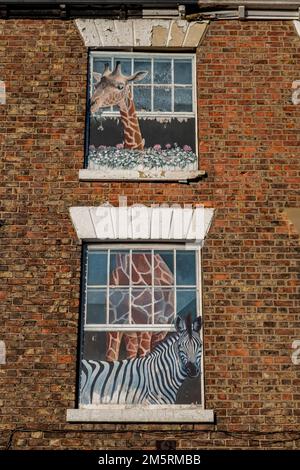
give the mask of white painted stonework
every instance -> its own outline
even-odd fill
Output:
[[[67,421],[72,422],[159,422],[169,422],[180,423],[197,422],[214,423],[214,414],[213,410],[205,410],[198,406],[194,405],[149,405],[145,406],[141,405],[98,405],[98,408],[91,408],[71,409],[67,410]]]
[[[0,81],[0,105],[2,105],[6,104],[6,89],[5,82],[1,80]]]
[[[298,20],[294,20],[294,23],[293,21],[296,30],[299,36],[300,36],[300,21]]]
[[[70,215],[79,240],[90,241],[123,241],[134,240],[139,241],[182,242],[192,244],[202,244],[204,240],[212,222],[214,211],[212,208],[197,207],[164,206],[166,207],[157,206],[149,207],[137,204],[133,206],[115,207],[109,204],[105,204],[98,207],[70,207]]]
[[[5,342],[2,340],[0,340],[0,364],[5,364],[6,362],[6,349]]]
[[[190,22],[180,19],[140,19],[115,20],[105,19],[79,19],[75,20],[76,25],[81,35],[86,47],[108,48],[115,47],[177,47],[196,48],[199,44],[207,28],[208,21],[200,21]]]

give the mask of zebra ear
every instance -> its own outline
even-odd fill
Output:
[[[185,328],[185,324],[183,320],[180,316],[177,316],[175,326],[177,332],[182,332]]]
[[[202,319],[200,316],[196,318],[193,323],[192,327],[193,331],[198,332],[200,331],[202,324]]]

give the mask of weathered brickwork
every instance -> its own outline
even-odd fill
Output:
[[[189,186],[176,183],[96,183],[78,182],[78,171],[83,167],[83,154],[86,96],[87,52],[73,21],[0,21],[0,79],[6,82],[6,105],[0,106],[1,180],[0,219],[5,223],[0,229],[1,250],[0,285],[0,340],[6,341],[7,363],[0,366],[0,446],[5,447],[11,429],[22,428],[12,438],[12,449],[107,448],[155,448],[156,439],[175,438],[180,448],[300,447],[300,366],[291,362],[292,342],[300,337],[299,302],[299,235],[280,213],[287,207],[300,207],[299,181],[300,107],[291,103],[291,83],[300,77],[300,40],[291,22],[253,22],[223,21],[212,23],[198,51],[199,139],[201,168],[207,170],[208,177]],[[96,205],[106,201],[117,205],[119,195],[126,195],[129,203],[201,203],[218,209],[203,254],[204,290],[206,406],[216,411],[216,425],[83,425],[66,423],[66,409],[75,406],[81,251],[68,214],[69,206]]]

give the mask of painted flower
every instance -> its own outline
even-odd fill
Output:
[[[191,152],[192,150],[192,148],[188,145],[184,145],[183,148],[184,151],[187,152]]]
[[[100,145],[99,148],[101,150],[106,149],[106,146],[104,145]]]
[[[123,149],[124,148],[124,144],[122,143],[120,143],[116,145],[116,148],[119,149]]]
[[[171,144],[167,143],[165,146],[165,148],[169,150],[170,148],[171,150]]]
[[[161,149],[161,145],[159,144],[155,144],[153,147],[154,150],[156,151],[160,151]]]

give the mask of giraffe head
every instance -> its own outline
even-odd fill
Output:
[[[140,81],[147,75],[148,71],[139,71],[129,76],[122,75],[120,62],[116,62],[116,66],[112,72],[107,63],[102,74],[94,73],[94,78],[96,81],[93,94],[91,98],[91,113],[95,114],[99,109],[116,105],[122,107],[126,106],[126,109],[129,105],[130,91],[130,83]]]

